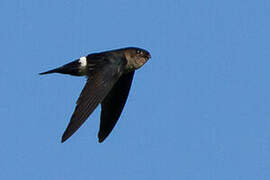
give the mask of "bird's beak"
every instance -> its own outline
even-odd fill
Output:
[[[151,54],[149,52],[146,56],[147,59],[150,59],[151,58]]]

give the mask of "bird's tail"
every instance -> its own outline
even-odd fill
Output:
[[[57,69],[53,69],[45,72],[39,73],[39,75],[42,75],[54,73],[60,73],[60,72],[59,68],[55,68]]]
[[[70,75],[81,76],[83,75],[80,68],[80,64],[77,59],[76,61],[74,61],[65,65],[61,66],[62,67],[57,68],[47,71],[40,73],[38,74],[42,75],[54,73],[68,74]]]

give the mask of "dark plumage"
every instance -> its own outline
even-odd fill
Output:
[[[98,134],[99,142],[103,142],[110,133],[114,127],[121,114],[127,99],[131,85],[135,70],[144,65],[151,57],[149,52],[139,48],[129,47],[105,52],[90,54],[58,68],[41,73],[41,75],[53,73],[59,73],[77,76],[87,76],[87,82],[80,95],[75,110],[67,127],[62,137],[62,142],[66,141],[69,137],[73,135],[77,130],[85,121],[100,103],[101,105],[100,129]]]

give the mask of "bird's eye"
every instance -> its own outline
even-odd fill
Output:
[[[136,50],[137,55],[138,54],[142,54],[142,51],[140,50]]]

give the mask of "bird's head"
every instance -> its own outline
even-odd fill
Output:
[[[133,70],[137,69],[144,65],[151,57],[150,53],[146,50],[140,48],[136,48],[132,47],[131,48],[127,48],[125,51],[125,56],[127,60],[127,68]]]

